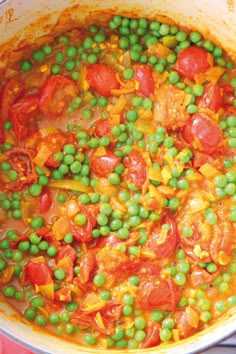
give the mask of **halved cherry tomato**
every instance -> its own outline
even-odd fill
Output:
[[[2,189],[13,191],[17,191],[21,190],[23,186],[36,182],[38,176],[36,172],[35,167],[32,161],[35,154],[35,151],[21,147],[14,147],[4,152],[7,157],[7,159],[11,164],[11,168],[15,170],[18,174],[18,178],[14,181],[2,182]],[[0,177],[0,184],[1,182],[1,175]]]
[[[219,274],[219,271],[217,271],[213,273],[209,273],[203,268],[201,268],[197,266],[193,266],[192,269],[191,276],[190,276],[192,284],[195,287],[199,287],[204,284],[210,284],[216,279]]]
[[[217,84],[215,83],[210,83],[205,87],[205,91],[203,95],[196,101],[197,105],[201,108],[207,108],[216,113],[222,107],[223,103],[223,98],[221,90]]]
[[[92,231],[95,226],[96,226],[97,222],[96,218],[99,213],[99,206],[97,205],[89,204],[85,206],[79,203],[80,213],[86,215],[87,219],[86,223],[82,226],[76,225],[71,219],[71,231],[73,235],[75,240],[82,242],[88,243],[88,242],[92,241],[93,237],[92,236]]]
[[[167,258],[172,256],[176,250],[178,244],[179,238],[177,227],[175,220],[167,216],[163,220],[161,224],[160,223],[156,223],[151,227],[150,234],[149,238],[145,245],[145,248],[154,251],[157,257],[162,259]],[[165,223],[169,228],[162,227]]]
[[[80,275],[81,283],[83,284],[87,282],[90,278],[94,271],[96,266],[96,249],[92,249],[94,250],[89,250],[81,257],[80,264]]]
[[[35,118],[38,110],[39,101],[39,97],[36,95],[31,95],[33,96],[29,96],[22,98],[12,105],[9,111],[9,115],[13,125],[13,130],[15,134],[17,139],[20,140],[24,139],[28,134],[29,130],[29,121],[34,118]]]
[[[95,135],[100,138],[100,137],[107,136],[110,134],[110,126],[109,121],[108,119],[104,120],[105,119],[101,119],[97,121],[95,125],[94,132]]]
[[[139,82],[139,88],[138,90],[143,96],[148,97],[152,94],[154,93],[155,83],[153,76],[153,70],[148,65],[142,64],[136,64],[138,65],[134,65],[134,79]]]
[[[112,70],[109,66],[102,64],[92,64],[87,67],[87,79],[90,86],[93,89],[99,94],[103,96],[108,97],[112,95],[112,90],[115,89],[119,89],[120,85],[116,77],[116,72]]]
[[[176,325],[176,326],[179,331],[180,338],[186,338],[192,335],[196,332],[198,326],[200,314],[194,309],[190,307],[188,307],[182,310],[182,309],[175,314],[174,318]]]
[[[194,80],[196,74],[204,73],[210,66],[209,58],[209,54],[207,51],[200,47],[196,46],[192,46],[187,48],[180,51],[178,55],[176,63],[174,64],[174,68],[182,77],[187,78],[191,80]]]
[[[45,189],[41,194],[39,197],[39,211],[40,213],[44,213],[48,211],[50,208],[52,204],[52,200],[48,189]]]
[[[10,107],[20,98],[23,96],[24,90],[24,85],[19,79],[13,78],[12,77],[5,85],[1,93],[0,98],[0,113],[1,119],[4,123],[7,119],[8,121],[9,111]]]
[[[182,131],[182,135],[185,141],[190,144],[195,148],[202,152],[204,152],[208,154],[212,154],[216,152],[221,150],[223,146],[223,136],[221,127],[206,115],[202,113],[195,113],[187,122],[185,126],[183,127]]]
[[[125,161],[124,162],[127,169],[125,172],[124,177],[127,183],[132,183],[138,188],[142,188],[147,178],[147,168],[146,163],[140,151],[136,149],[132,149],[129,155]]]
[[[5,133],[3,123],[4,122],[0,121],[0,144],[4,144],[5,140]]]
[[[145,330],[146,332],[146,338],[140,343],[139,347],[142,348],[148,348],[153,347],[159,344],[160,342],[160,332],[161,326],[159,323],[151,322],[153,321],[148,321],[147,324],[147,326]]]
[[[69,245],[64,245],[66,246],[61,246],[56,257],[56,263],[60,262],[59,261],[65,257],[69,257],[72,261],[74,263],[77,258],[77,253],[74,249],[74,248]]]
[[[181,293],[180,290],[171,278],[167,279],[159,279],[155,276],[149,276],[148,279],[140,282],[138,290],[136,299],[139,305],[142,310],[150,310],[157,309],[165,311],[174,311],[176,308],[181,297]]]
[[[106,237],[102,237],[98,238],[97,243],[96,245],[100,248],[102,248],[106,246],[107,245],[115,246],[116,245],[122,242],[124,242],[114,234],[110,234],[110,235]]]
[[[53,273],[51,269],[47,264],[47,263],[40,261],[42,262],[35,261],[31,261],[25,265],[23,269],[22,279],[22,283],[23,285],[27,285],[29,283],[40,286],[41,285],[46,285],[52,282],[53,280]]]
[[[96,176],[101,177],[108,177],[109,174],[114,171],[115,167],[120,163],[120,158],[107,148],[101,147],[99,147],[93,151],[90,156],[90,167],[92,171]]]
[[[40,95],[39,108],[42,113],[48,117],[52,119],[58,119],[63,117],[68,106],[71,100],[77,96],[78,96],[79,90],[77,85],[75,81],[69,79],[62,75],[54,75],[47,79],[41,90]]]

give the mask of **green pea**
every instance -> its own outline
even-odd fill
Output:
[[[98,287],[100,287],[104,285],[106,281],[106,276],[103,274],[99,273],[95,275],[93,279],[94,286],[95,284]]]
[[[52,245],[48,247],[47,252],[48,256],[51,257],[55,257],[57,253],[58,252],[56,247]]]
[[[61,268],[59,268],[54,271],[54,275],[55,279],[59,280],[60,281],[64,280],[66,276],[66,272]]]
[[[51,313],[49,317],[49,322],[54,325],[56,325],[60,323],[60,318],[59,314],[55,313]]]
[[[172,332],[171,330],[167,328],[164,328],[160,330],[160,338],[162,342],[166,342],[170,340],[171,340],[172,336]]]
[[[31,195],[35,197],[39,196],[42,192],[42,186],[36,183],[32,184],[29,188],[29,191]]]
[[[25,310],[24,314],[26,318],[27,319],[32,321],[33,320],[34,320],[37,314],[36,310],[33,308],[29,308]]]
[[[28,72],[32,70],[33,66],[31,62],[27,60],[23,60],[20,65],[20,70],[23,72]]]
[[[31,226],[33,229],[37,229],[43,226],[44,223],[42,218],[40,217],[37,217],[33,218],[31,222]]]

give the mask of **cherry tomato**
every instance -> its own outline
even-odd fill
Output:
[[[87,282],[90,278],[94,271],[96,266],[96,250],[90,250],[92,251],[88,251],[81,257],[80,264],[80,273],[81,283],[83,284]]]
[[[209,59],[209,55],[207,51],[200,47],[196,46],[191,46],[187,48],[180,51],[178,55],[177,60],[174,65],[174,70],[176,70],[182,77],[187,78],[191,80],[194,80],[196,74],[204,73],[210,66]]]
[[[69,257],[72,261],[74,263],[77,258],[77,253],[74,249],[74,248],[69,245],[61,246],[56,257],[56,263],[57,263],[65,257]]]
[[[47,79],[47,80],[43,86],[40,93],[39,108],[41,112],[48,117],[52,119],[58,119],[63,117],[68,106],[72,99],[78,96],[79,90],[77,85],[75,81],[69,79],[62,75],[54,75]]]
[[[9,112],[9,115],[13,125],[13,130],[16,136],[17,140],[21,140],[25,138],[28,134],[29,130],[29,121],[34,118],[35,118],[38,110],[39,101],[39,97],[36,95],[31,95],[33,96],[29,96],[22,98],[12,105]]]
[[[5,133],[3,123],[4,122],[0,121],[0,144],[4,144],[5,142]]]
[[[180,290],[171,278],[167,279],[159,279],[155,276],[149,276],[148,279],[140,282],[138,291],[136,299],[139,305],[142,310],[151,310],[158,309],[164,311],[174,311],[178,304],[181,297],[181,293]]]
[[[160,332],[161,326],[159,323],[151,322],[153,321],[148,321],[146,329],[145,328],[146,334],[146,338],[140,343],[139,347],[142,348],[148,348],[153,347],[159,344],[160,342]]]
[[[23,271],[22,280],[22,284],[25,285],[29,283],[40,286],[41,285],[46,285],[52,282],[53,278],[53,273],[50,267],[44,262],[38,262],[36,261],[34,262],[31,261],[25,265]]]
[[[216,279],[219,274],[219,271],[217,271],[213,273],[209,273],[204,269],[197,266],[193,266],[191,276],[190,276],[192,284],[195,287],[199,287],[204,284],[210,284]]]
[[[103,137],[104,136],[108,136],[110,133],[110,125],[108,120],[101,119],[96,122],[94,130],[94,134],[99,138]]]
[[[171,257],[174,253],[176,251],[179,239],[177,228],[175,220],[167,216],[163,219],[162,223],[155,223],[152,227],[150,231],[150,236],[146,244],[145,243],[145,248],[154,251],[157,257],[162,259]],[[162,226],[165,224],[169,227],[169,229]]]
[[[136,64],[138,65],[134,65],[134,79],[139,82],[139,87],[138,91],[144,96],[146,97],[150,97],[150,95],[154,93],[155,83],[153,76],[153,72],[151,68],[147,65],[143,64]]]
[[[24,185],[27,185],[36,182],[38,176],[35,170],[35,167],[32,161],[35,154],[33,150],[22,148],[24,147],[13,147],[12,149],[6,150],[4,154],[6,155],[7,159],[11,164],[11,168],[17,172],[18,178],[14,181],[1,181],[1,174],[0,177],[0,183],[3,190],[18,191],[22,189]]]
[[[186,338],[194,334],[195,333],[198,326],[199,318],[199,314],[197,311],[190,307],[189,307],[182,310],[178,311],[175,315],[174,319],[176,324],[177,329],[179,330],[179,334],[181,339]]]
[[[9,111],[10,107],[20,98],[23,96],[24,90],[24,85],[19,79],[13,78],[12,77],[5,85],[1,93],[0,98],[0,113],[1,119],[4,123],[7,119],[8,121]]]
[[[93,89],[99,94],[106,97],[112,96],[112,90],[117,89],[119,89],[120,85],[118,81],[116,76],[116,72],[114,71],[109,67],[103,64],[92,64],[87,67],[87,79],[90,86]]]
[[[222,107],[223,103],[223,98],[221,90],[217,84],[215,83],[210,83],[205,87],[205,91],[203,95],[196,101],[197,105],[201,108],[207,108],[216,113]]]
[[[147,177],[147,168],[146,163],[140,151],[135,149],[132,149],[129,155],[125,161],[124,161],[126,168],[127,166],[127,171],[125,172],[124,177],[127,183],[131,183],[135,185],[138,188],[142,188],[142,187],[146,181]]]
[[[107,148],[101,147],[96,148],[98,149],[94,149],[90,156],[90,167],[92,171],[96,176],[101,177],[108,177],[109,174],[114,171],[115,167],[120,163],[120,158]]]
[[[155,96],[154,117],[154,122],[168,129],[175,130],[184,126],[189,118],[189,114],[186,109],[186,107],[189,101],[189,96],[184,91],[179,89],[173,85],[165,84],[160,87],[156,92]]]
[[[106,246],[107,245],[115,246],[116,245],[124,241],[122,241],[122,240],[115,235],[113,234],[110,235],[106,237],[100,237],[97,242],[97,246],[100,248],[102,248]]]
[[[185,141],[190,144],[195,148],[202,152],[209,154],[212,154],[216,152],[220,151],[223,145],[223,136],[221,127],[206,115],[202,113],[195,113],[187,122],[185,126],[183,127],[182,131],[182,135]]]
[[[87,243],[91,241],[92,241],[93,237],[92,236],[92,231],[94,227],[95,227],[97,223],[96,219],[98,214],[99,214],[99,206],[91,204],[85,206],[81,204],[79,205],[80,211],[80,213],[86,215],[87,219],[86,223],[82,226],[80,226],[76,225],[71,219],[71,231],[73,235],[75,240],[78,241]]]
[[[44,213],[48,211],[50,208],[52,204],[52,200],[48,189],[45,189],[41,194],[39,197],[39,211],[40,213]]]

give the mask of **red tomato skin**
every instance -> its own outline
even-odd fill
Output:
[[[104,136],[109,136],[110,132],[110,125],[108,120],[106,120],[102,119],[97,121],[94,130],[94,134],[99,138],[103,137]]]
[[[209,55],[207,51],[200,47],[196,46],[192,46],[187,48],[180,51],[175,64],[174,65],[174,70],[176,70],[179,74],[181,76],[188,79],[193,80],[197,74],[203,73],[210,67],[210,63],[208,61],[208,57]]]
[[[80,266],[80,275],[81,283],[83,284],[90,280],[90,278],[94,271],[96,266],[96,250],[94,249],[92,250],[87,252],[81,257]]]
[[[115,167],[121,162],[120,158],[107,148],[100,148],[94,149],[90,156],[90,167],[92,171],[96,176],[101,177],[108,177],[109,174],[114,171]]]
[[[32,161],[35,154],[35,151],[31,149],[26,149],[22,147],[13,147],[5,152],[7,158],[11,163],[12,169],[17,170],[19,178],[16,180],[2,183],[0,178],[0,189],[5,190],[13,191],[15,192],[21,190],[23,186],[28,184],[35,183],[38,177],[37,172],[36,174],[35,166]]]
[[[182,131],[182,135],[185,141],[193,146],[200,151],[208,154],[212,154],[216,152],[220,152],[223,146],[223,137],[222,130],[219,125],[212,120],[206,115],[202,113],[195,113],[187,122],[185,126],[183,127]]]
[[[160,343],[160,332],[161,326],[159,323],[155,323],[150,321],[147,323],[146,332],[146,338],[140,343],[139,348],[150,348],[156,346]]]
[[[29,282],[33,285],[35,286],[36,285],[40,286],[41,285],[45,285],[52,282],[53,278],[53,273],[49,266],[46,263],[42,262],[30,262],[24,267],[23,271],[22,280],[22,284],[25,285]]]
[[[88,243],[93,240],[92,233],[92,229],[96,226],[97,222],[96,218],[99,213],[99,206],[91,204],[89,204],[85,206],[81,204],[79,205],[80,211],[81,213],[86,215],[87,216],[87,220],[85,224],[81,226],[76,225],[71,219],[71,231],[73,235],[75,240],[78,241]]]
[[[155,252],[157,257],[161,259],[171,257],[174,253],[176,251],[179,240],[179,237],[175,220],[167,216],[163,218],[162,223],[158,223],[154,224],[150,231],[151,233],[150,237],[145,246],[149,249]],[[166,235],[165,241],[159,244],[158,245],[158,241],[160,238],[159,234],[160,234],[161,225],[162,225],[164,224],[168,224],[170,225],[170,229]]]
[[[197,105],[201,108],[207,108],[216,113],[218,112],[221,107],[222,109],[223,103],[223,98],[221,90],[217,84],[215,83],[210,83],[206,86],[204,94],[196,101]]]
[[[0,121],[0,144],[4,144],[5,142],[6,137],[5,139],[5,133],[3,125],[3,123],[4,122]]]
[[[146,163],[140,151],[136,150],[137,149],[132,149],[130,153],[125,162],[125,164],[127,168],[127,170],[124,176],[127,183],[132,183],[138,188],[142,188],[142,187],[146,181],[147,178]]]
[[[71,80],[62,75],[55,75],[50,77],[49,77],[43,86],[40,93],[39,108],[42,114],[52,119],[59,119],[63,117],[69,104],[71,100],[78,95],[79,91],[78,87],[75,81]]]
[[[77,258],[77,253],[74,249],[74,248],[69,245],[67,245],[60,247],[60,248],[57,255],[56,259],[56,263],[57,263],[62,259],[65,257],[69,257],[73,263],[74,263]]]
[[[40,98],[36,95],[31,95],[33,96],[28,96],[20,99],[13,105],[11,107],[9,111],[9,115],[13,125],[13,130],[18,141],[22,140],[26,137],[27,137],[29,130],[29,121],[31,118],[35,118],[36,115],[38,111],[39,99]]]
[[[44,213],[48,211],[50,208],[52,204],[52,202],[50,194],[48,188],[41,193],[41,194],[39,198],[39,211],[40,213]]]
[[[102,248],[106,246],[107,245],[115,246],[116,245],[122,242],[124,242],[119,238],[115,236],[117,235],[112,234],[106,237],[102,237],[98,238],[97,244],[96,245],[100,248]]]
[[[19,80],[15,78],[11,78],[5,85],[1,93],[0,98],[0,113],[1,119],[4,123],[7,119],[8,121],[9,111],[10,107],[20,98],[23,96],[24,90],[24,84]]]
[[[153,72],[151,68],[147,65],[143,64],[136,64],[138,65],[134,65],[134,79],[139,82],[139,88],[138,90],[142,95],[146,97],[150,97],[150,95],[154,93],[155,86],[155,82],[153,76]]]
[[[118,81],[116,76],[116,72],[114,71],[109,67],[103,64],[92,64],[87,67],[87,79],[90,86],[93,89],[99,94],[104,97],[108,97],[112,96],[112,90],[119,89],[120,85]]]
[[[138,290],[136,299],[139,305],[142,310],[152,310],[157,309],[164,311],[174,311],[178,304],[181,297],[181,293],[180,290],[171,278],[167,279],[160,280],[156,277],[151,277],[149,276],[148,280],[141,281]]]

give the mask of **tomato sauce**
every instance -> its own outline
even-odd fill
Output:
[[[2,76],[0,82],[0,284],[1,296],[18,311],[24,321],[86,347],[127,349],[148,348],[185,339],[211,326],[223,315],[236,308],[236,97],[236,73],[234,66],[224,51],[199,33],[154,21],[115,16],[105,26],[91,25],[85,29],[74,29],[54,38],[54,42],[43,45],[8,70],[8,77]]]

